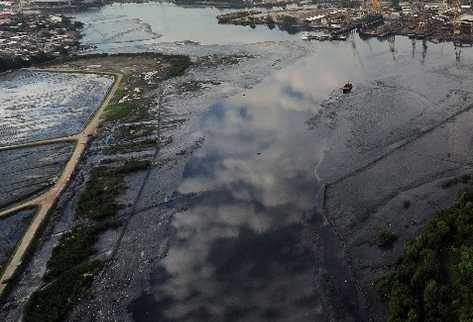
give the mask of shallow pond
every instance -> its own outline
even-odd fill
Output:
[[[47,72],[23,70],[0,74],[0,146],[23,143],[76,134],[81,130],[87,121],[100,105],[113,81],[111,76],[102,75]]]

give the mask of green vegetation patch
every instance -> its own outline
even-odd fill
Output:
[[[106,222],[101,222],[105,219],[109,219],[116,215],[120,207],[116,201],[118,196],[126,187],[124,183],[124,176],[131,173],[148,169],[151,165],[150,160],[127,160],[118,166],[112,167],[99,167],[94,170],[87,184],[85,189],[80,196],[77,209],[78,215],[96,221],[88,225],[79,225],[75,227],[60,238],[58,246],[54,248],[52,255],[47,265],[48,271],[45,279],[50,280],[57,277],[63,272],[70,270],[75,266],[81,263],[95,252],[93,247],[100,233],[110,227],[110,221]]]
[[[170,66],[168,72],[167,78],[182,76],[185,72],[192,64],[191,60],[188,56],[174,55],[172,56],[166,56],[170,64]]]
[[[119,175],[123,175],[140,171],[148,170],[151,166],[151,161],[149,160],[142,160],[132,159],[125,162],[120,166],[107,170],[110,175],[118,176]]]
[[[292,26],[296,24],[298,19],[292,16],[284,15],[280,17],[278,21],[282,26]]]
[[[124,181],[124,176],[134,172],[146,170],[150,168],[151,164],[151,160],[144,160],[132,159],[121,163],[117,166],[103,166],[95,168],[91,173],[91,177],[86,184],[85,190],[82,193],[79,198],[77,209],[78,216],[81,217],[101,221],[115,216],[122,206],[116,201],[118,197],[126,188]]]
[[[45,281],[49,281],[59,276],[60,274],[69,270],[81,263],[87,258],[95,252],[93,247],[98,237],[98,229],[94,226],[77,226],[72,230],[64,234],[61,238],[58,246],[53,249],[53,253],[47,265],[48,271],[45,277]]]
[[[100,270],[103,265],[99,262],[95,261],[77,266],[61,275],[58,279],[39,290],[33,293],[26,306],[24,311],[23,322],[54,322],[63,321],[69,312],[88,288],[93,279],[94,274]]]
[[[48,322],[63,321],[67,314],[88,288],[95,273],[101,269],[102,262],[98,261],[89,262],[89,257],[95,254],[94,246],[101,232],[119,225],[113,219],[120,207],[116,200],[126,187],[124,181],[125,175],[131,173],[148,169],[151,165],[150,160],[128,160],[116,166],[102,166],[93,170],[84,190],[80,196],[77,211],[78,215],[89,220],[88,225],[77,225],[71,231],[66,233],[60,238],[59,243],[53,250],[52,255],[47,264],[48,271],[45,277],[46,286],[34,293],[26,305],[23,322]]]
[[[99,168],[92,172],[91,178],[87,182],[84,192],[80,195],[77,208],[78,216],[96,220],[103,220],[111,217],[115,215],[121,207],[116,200],[116,199],[123,191],[126,188],[122,176],[108,176],[106,172]]]
[[[386,249],[388,249],[392,247],[394,243],[398,238],[398,236],[389,230],[385,228],[383,228],[379,233],[376,239],[376,245],[381,248]]]
[[[107,106],[105,113],[105,119],[108,121],[117,121],[136,122],[153,118],[149,110],[146,106],[141,105],[133,104],[127,102],[125,103],[120,103],[114,104]]]
[[[119,102],[126,94],[126,92],[124,88],[118,88],[115,92],[113,99],[113,102]]]
[[[383,298],[387,301],[389,310],[388,322],[413,322],[428,321],[437,322],[450,321],[469,322],[473,321],[473,209],[470,205],[473,200],[473,187],[469,187],[461,196],[455,207],[441,211],[418,235],[414,240],[406,242],[403,256],[396,268],[395,272],[380,279],[377,283],[377,287]]]

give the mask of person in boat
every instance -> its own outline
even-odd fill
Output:
[[[351,82],[352,81],[349,81],[343,86],[342,91],[343,89],[343,93],[348,93],[352,90],[353,86]]]

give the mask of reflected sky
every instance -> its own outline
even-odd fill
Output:
[[[240,96],[216,102],[202,118],[199,125],[207,139],[203,147],[196,151],[184,171],[184,177],[177,192],[189,198],[187,210],[175,213],[172,225],[175,236],[170,250],[156,273],[159,281],[153,290],[155,302],[148,303],[150,295],[143,295],[132,304],[131,310],[136,321],[263,321],[313,321],[319,309],[317,297],[311,283],[314,273],[311,238],[307,220],[311,217],[318,185],[313,172],[313,164],[317,158],[309,127],[305,123],[313,106],[312,98],[286,80],[282,82],[279,75]],[[153,311],[148,316],[142,306]],[[285,99],[276,100],[274,95]]]
[[[177,193],[187,199],[185,208],[174,215],[172,223],[173,239],[168,253],[154,272],[152,289],[134,300],[129,309],[136,321],[319,321],[322,317],[317,285],[313,286],[315,256],[312,241],[311,219],[316,216],[317,196],[321,184],[338,179],[390,151],[391,147],[403,142],[473,101],[473,97],[468,90],[473,85],[471,78],[465,77],[472,61],[470,52],[465,52],[460,62],[456,61],[453,48],[446,44],[415,47],[413,56],[411,40],[399,38],[394,47],[388,42],[355,40],[342,43],[313,43],[313,54],[273,74],[269,79],[240,95],[214,103],[200,121],[199,127],[205,138],[203,146],[195,152],[187,164]],[[348,95],[341,94],[339,88],[349,79],[354,82],[354,92]]]
[[[190,209],[176,214],[172,224],[176,234],[171,251],[162,263],[161,282],[156,286],[157,312],[166,321],[313,321],[314,309],[311,282],[313,275],[312,259],[310,243],[301,237],[309,233],[304,223],[304,213],[310,209],[315,194],[313,176],[305,158],[312,153],[299,143],[305,129],[291,131],[288,126],[294,122],[303,124],[304,116],[281,111],[277,105],[266,110],[251,111],[251,104],[235,101],[215,105],[202,121],[202,126],[208,130],[207,136],[217,138],[198,151],[186,168],[183,181],[177,192],[186,195],[198,195],[192,200]],[[284,148],[290,145],[294,147],[293,154],[300,154],[299,163],[288,157]],[[274,125],[289,130],[274,133]],[[256,129],[255,124],[264,125]]]

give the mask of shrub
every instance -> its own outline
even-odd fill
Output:
[[[132,104],[128,103],[120,103],[116,104],[109,105],[106,109],[105,114],[105,119],[108,121],[120,121],[135,122],[151,118],[150,117],[150,114],[147,108],[143,106],[136,106]]]
[[[80,265],[61,275],[58,279],[39,290],[33,293],[25,307],[23,319],[23,322],[54,322],[63,321],[73,306],[80,298],[83,293],[88,287],[92,281],[95,273],[100,270],[102,264],[97,261]]]
[[[104,173],[101,174],[99,170],[93,172],[92,176],[87,183],[85,189],[80,196],[79,199],[77,208],[78,216],[85,217],[96,220],[102,220],[114,216],[121,207],[117,202],[116,198],[125,188],[122,176],[108,176]]]
[[[297,19],[295,17],[291,16],[283,15],[283,16],[279,18],[279,23],[283,26],[291,26],[297,23]]]
[[[379,233],[376,239],[376,245],[381,248],[386,249],[391,248],[393,244],[398,238],[398,236],[390,231],[386,229],[382,229]]]
[[[414,240],[406,242],[403,256],[393,272],[377,281],[376,286],[382,298],[387,301],[389,310],[388,321],[459,321],[463,322],[472,321],[473,317],[473,208],[464,206],[464,199],[467,194],[463,194],[456,206],[439,212],[435,217],[418,235]],[[387,235],[380,240],[389,239]]]

